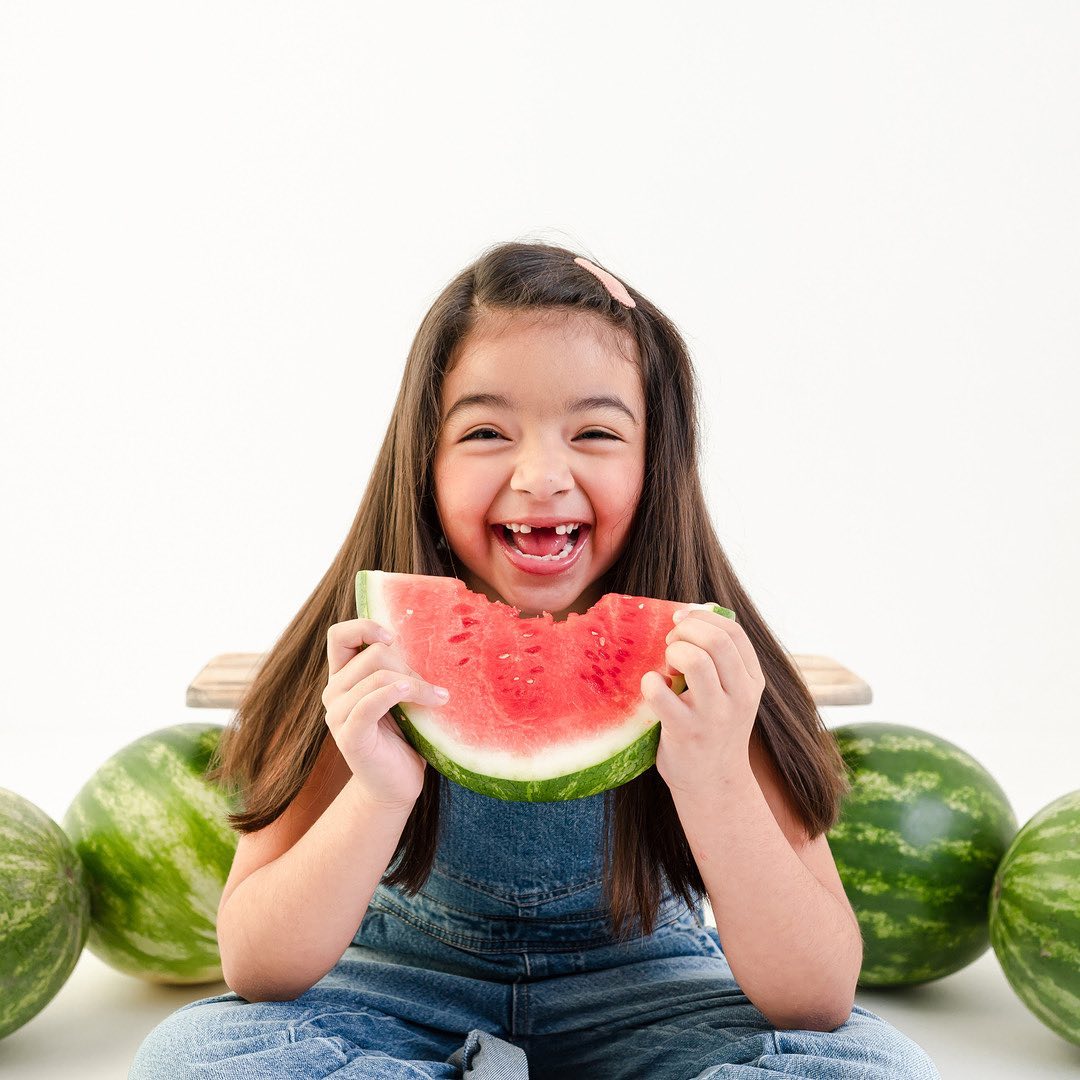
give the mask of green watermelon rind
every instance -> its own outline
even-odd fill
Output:
[[[927,731],[904,725],[871,722],[850,724],[831,729],[852,779],[852,789],[842,802],[841,817],[826,835],[842,882],[863,934],[863,961],[858,984],[869,989],[913,985],[940,979],[968,965],[989,948],[988,904],[994,873],[1016,830],[1016,818],[1002,788],[982,766],[958,746]],[[912,835],[918,825],[930,836],[946,825],[957,833],[932,841]],[[906,837],[898,826],[898,819],[909,828]]]
[[[488,776],[474,772],[458,764],[443,754],[416,729],[400,706],[394,705],[391,711],[405,736],[421,755],[438,771],[460,785],[478,793],[504,800],[537,802],[566,800],[590,796],[621,785],[634,778],[654,764],[660,733],[659,722],[621,752],[600,763],[573,773],[545,780],[526,781]]]
[[[185,723],[159,729],[128,744],[104,762],[72,800],[62,823],[86,869],[91,903],[91,919],[87,948],[113,969],[155,983],[182,985],[215,982],[223,978],[216,936],[217,910],[238,840],[225,815],[236,807],[233,797],[203,778],[223,728],[217,724]]]
[[[1036,813],[1018,832],[1000,862],[992,888],[989,909],[990,940],[995,954],[1009,985],[1028,1009],[1051,1030],[1073,1044],[1080,1044],[1080,789],[1061,796]]]
[[[467,768],[448,756],[423,735],[409,718],[407,708],[398,704],[391,707],[391,713],[405,738],[429,764],[449,779],[477,793],[508,801],[537,802],[560,801],[590,796],[621,785],[633,779],[654,764],[661,731],[659,719],[654,720],[639,737],[608,758],[563,775],[533,779],[520,779],[482,774]],[[357,572],[355,585],[357,614],[361,618],[372,618],[372,605],[369,601],[368,570]],[[735,620],[735,613],[719,604],[691,605],[702,607]],[[672,680],[672,691],[682,693],[687,688],[684,678],[676,673]]]
[[[0,1040],[23,1025],[43,1010],[64,985],[74,969],[86,943],[90,924],[90,903],[85,872],[77,852],[60,825],[29,800],[14,792],[0,787],[0,970],[3,976],[3,990],[0,994]]]

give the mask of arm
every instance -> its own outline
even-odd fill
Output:
[[[224,978],[232,990],[249,1001],[294,999],[320,980],[340,959],[364,918],[371,896],[390,862],[412,807],[391,807],[371,801],[353,777],[343,784],[333,785],[338,794],[291,846],[242,878],[230,891],[228,881],[219,908],[217,928]],[[295,833],[304,826],[293,819],[282,824],[282,831]],[[274,828],[279,822],[241,838],[241,844]],[[299,810],[304,801],[298,798],[278,821]],[[238,847],[234,873],[243,859]],[[258,860],[261,855],[255,850],[248,858]]]
[[[754,733],[749,742],[749,760],[738,765],[706,795],[673,791],[673,799],[710,900],[722,946],[738,984],[774,1027],[832,1031],[849,1017],[862,961],[861,934],[824,835],[809,842],[794,814],[780,779]]]

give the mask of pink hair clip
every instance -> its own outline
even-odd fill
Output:
[[[605,286],[611,295],[626,306],[632,308],[636,307],[636,303],[623,284],[616,278],[584,257],[575,257],[574,262],[596,276]]]

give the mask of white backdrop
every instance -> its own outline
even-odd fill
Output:
[[[1079,783],[1075,673],[1078,648],[1080,245],[1080,9],[1068,3],[674,5],[598,3],[415,5],[185,3],[4,3],[0,10],[0,475],[4,707],[0,781],[58,818],[95,767],[126,742],[168,723],[228,716],[184,707],[185,686],[213,654],[267,649],[321,576],[350,524],[391,410],[409,340],[438,289],[490,242],[549,239],[600,261],[666,309],[688,338],[704,388],[707,489],[720,537],[762,611],[790,650],[832,655],[872,684],[871,706],[822,710],[829,724],[875,719],[923,726],[965,747],[1001,781],[1021,820]]]

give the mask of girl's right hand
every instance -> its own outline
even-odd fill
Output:
[[[365,792],[375,801],[396,808],[411,809],[422,791],[426,762],[403,737],[389,709],[404,699],[429,707],[445,704],[447,699],[435,695],[433,686],[406,665],[397,650],[385,641],[390,633],[373,620],[355,619],[331,625],[326,638],[330,677],[322,695],[327,725],[341,753]],[[399,682],[408,682],[407,689],[399,689]]]

